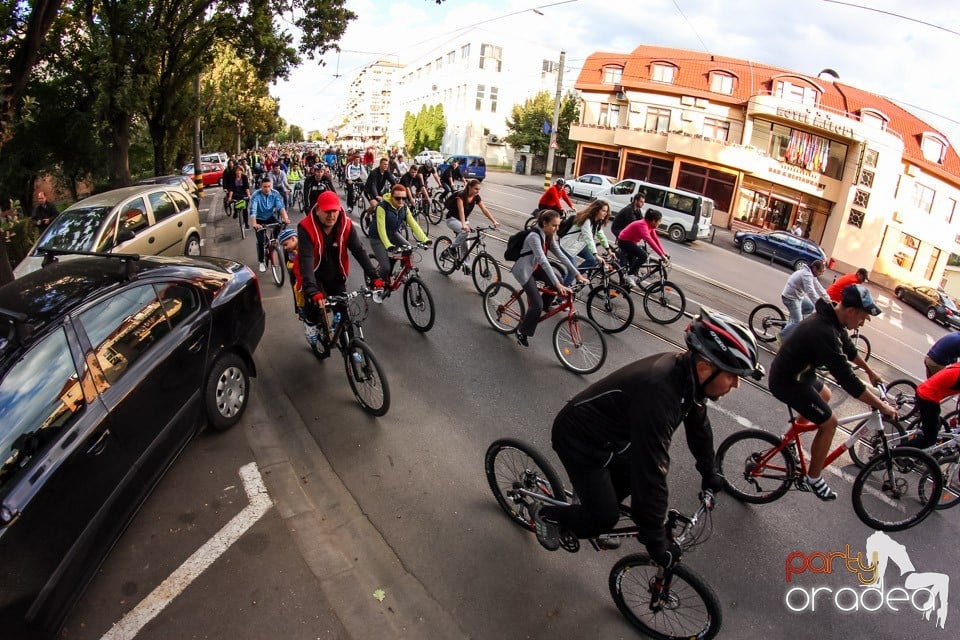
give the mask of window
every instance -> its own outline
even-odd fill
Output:
[[[686,162],[680,162],[677,183],[677,188],[701,194],[713,199],[716,209],[729,212],[736,184],[736,175],[718,170]]]
[[[670,121],[671,111],[667,109],[652,107],[648,107],[644,128],[647,131],[654,131],[664,133],[668,131]]]
[[[624,170],[623,178],[632,178],[655,184],[669,185],[672,175],[673,165],[672,161],[639,154],[628,153]]]
[[[818,93],[814,88],[807,86],[794,84],[788,81],[775,81],[774,95],[785,100],[799,103],[810,106],[815,106],[817,102]]]
[[[486,70],[500,72],[502,67],[502,47],[486,44],[481,44],[480,68]]]
[[[147,195],[154,215],[155,222],[159,222],[172,216],[177,213],[177,208],[172,199],[166,192],[154,192]]]
[[[186,196],[178,192],[173,192],[169,194],[173,199],[177,209],[180,212],[187,212],[190,208],[190,202]]]
[[[957,201],[953,198],[947,197],[944,201],[944,218],[947,223],[952,223],[953,217],[956,212],[957,206]]]
[[[442,57],[437,57],[439,58],[435,59],[434,64],[435,69],[439,71],[442,67],[442,63],[443,59]]]
[[[858,228],[861,228],[866,214],[862,211],[854,209],[851,209],[849,215],[847,223]]]
[[[156,287],[160,303],[172,327],[176,327],[200,308],[200,300],[196,291],[189,286],[179,283],[160,283]]]
[[[934,248],[931,252],[927,267],[924,274],[924,277],[927,281],[932,279],[941,254],[941,249]]]
[[[729,134],[730,126],[729,122],[705,117],[702,132],[702,137],[727,142]]]
[[[559,69],[559,64],[557,61],[549,60],[543,60],[542,65],[542,73],[554,73]]]
[[[15,364],[0,383],[0,465],[0,489],[32,471],[30,460],[44,453],[55,438],[69,427],[82,414],[87,403],[64,331],[60,329],[43,339]]]
[[[920,244],[919,239],[901,232],[899,238],[899,243],[894,258],[897,264],[908,271],[912,270]]]
[[[497,109],[498,95],[498,87],[490,87],[490,109],[491,113],[496,113]]]
[[[913,194],[913,205],[918,209],[927,213],[931,213],[935,193],[933,189],[919,183],[914,183]]]
[[[862,123],[872,128],[880,130],[885,130],[887,123],[885,119],[876,113],[863,111],[860,118]]]
[[[616,66],[609,66],[604,68],[603,73],[603,83],[617,85],[621,84],[623,70],[622,67]]]
[[[712,73],[710,80],[711,85],[710,90],[713,92],[720,93],[728,95],[732,95],[734,87],[734,78],[732,75],[724,73]]]
[[[672,65],[661,63],[653,63],[651,71],[651,81],[673,84],[676,68]]]
[[[614,185],[611,189],[611,195],[632,195],[637,186],[637,183],[631,180],[626,180]]]
[[[598,122],[598,126],[615,128],[619,125],[620,105],[601,104]]]
[[[424,66],[424,71],[425,75],[426,75],[430,74],[432,65],[433,64],[429,62]]]
[[[871,149],[867,149],[864,154],[864,158],[863,161],[865,165],[873,168],[877,168],[878,158],[878,151]]]
[[[942,164],[947,146],[945,142],[938,137],[926,134],[923,137],[921,148],[925,159],[938,164]]]
[[[816,172],[841,181],[848,148],[846,144],[820,137],[788,126],[756,118],[750,145],[765,152],[776,160]]]
[[[480,111],[482,107],[482,102],[484,98],[485,89],[485,85],[478,85],[476,94],[475,109],[478,111]]]
[[[171,330],[152,285],[143,285],[123,291],[80,315],[80,319],[93,347],[107,384],[113,385],[149,350],[151,346]]]
[[[134,234],[147,227],[149,223],[145,213],[146,207],[145,203],[142,198],[138,198],[128,203],[121,209],[120,216],[120,231],[128,230],[134,233]]]
[[[875,172],[865,169],[861,169],[859,177],[858,184],[868,188],[872,188],[875,176]]]
[[[462,46],[460,50],[460,54],[461,60],[465,60],[469,57],[470,53],[470,44],[465,44],[467,45]]]
[[[869,204],[870,193],[861,189],[857,189],[854,196],[853,203],[857,206],[866,208]]]
[[[447,64],[449,65],[454,63],[456,59],[456,52],[454,51],[450,51],[447,55]]]

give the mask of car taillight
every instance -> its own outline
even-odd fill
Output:
[[[946,317],[947,316],[949,316],[953,315],[953,313],[950,309],[946,308],[944,309]]]
[[[245,266],[246,270],[248,271],[252,278],[255,283],[258,300],[262,301],[262,295],[260,287],[258,278],[255,272],[249,266]]]

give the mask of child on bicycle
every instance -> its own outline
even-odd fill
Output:
[[[301,287],[301,279],[299,275],[299,263],[297,258],[298,244],[297,230],[293,229],[284,229],[277,237],[283,252],[285,265],[288,273],[294,300],[294,312],[303,323],[306,338],[311,347],[316,345],[318,337],[317,328],[305,321],[304,313],[305,299]]]
[[[572,293],[570,289],[562,284],[547,258],[546,251],[550,251],[559,258],[564,267],[570,273],[576,273],[578,281],[589,282],[577,269],[565,252],[561,249],[557,237],[561,216],[559,212],[548,209],[542,211],[535,226],[527,234],[519,257],[511,268],[511,272],[520,284],[526,294],[527,302],[527,309],[516,332],[518,344],[525,347],[529,346],[528,338],[534,335],[543,309],[549,307],[555,297],[551,294],[541,294],[537,284],[537,278],[548,281],[560,296],[568,296]]]

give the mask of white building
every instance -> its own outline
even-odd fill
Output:
[[[404,140],[402,128],[405,113],[417,114],[423,106],[442,104],[447,126],[440,151],[445,154],[460,153],[484,156],[489,165],[513,165],[513,150],[502,141],[508,132],[505,123],[514,105],[523,102],[544,89],[554,94],[556,87],[559,51],[526,42],[505,41],[490,30],[472,29],[408,62],[400,73],[392,95],[393,101],[388,137],[391,142]],[[421,149],[408,149],[413,154]]]
[[[403,68],[402,64],[382,59],[364,67],[355,76],[348,90],[345,112],[345,121],[339,129],[339,139],[360,146],[371,144],[385,144],[390,121],[390,112],[391,96],[396,84],[396,76]]]

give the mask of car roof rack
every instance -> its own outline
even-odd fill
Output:
[[[140,254],[109,253],[107,252],[91,252],[62,249],[46,248],[41,247],[36,250],[44,255],[41,267],[45,267],[53,263],[58,262],[58,256],[64,256],[69,255],[99,257],[119,260],[122,267],[121,277],[126,280],[133,280],[136,276],[139,270],[137,263],[140,259]]]

